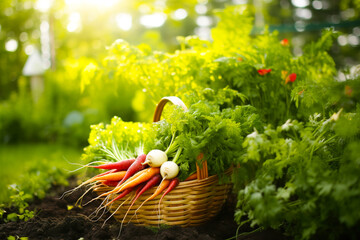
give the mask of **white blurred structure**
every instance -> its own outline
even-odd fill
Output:
[[[45,71],[45,67],[41,56],[38,50],[34,50],[34,52],[30,55],[25,64],[23,70],[23,75],[29,77],[30,77],[30,82],[31,90],[34,102],[37,102],[44,90],[44,80],[43,75]]]

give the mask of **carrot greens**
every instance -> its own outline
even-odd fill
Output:
[[[236,164],[240,152],[242,148],[241,143],[243,138],[255,128],[262,131],[262,123],[256,109],[250,106],[237,106],[233,108],[226,108],[222,109],[220,105],[207,100],[201,100],[190,106],[189,110],[185,112],[181,109],[177,108],[163,120],[154,124],[155,138],[144,145],[144,149],[161,149],[165,150],[169,145],[178,147],[174,149],[182,149],[182,153],[178,155],[174,161],[179,165],[180,169],[179,179],[184,180],[192,173],[196,170],[196,161],[202,162],[196,159],[200,153],[204,154],[204,158],[208,163],[209,176],[215,174],[222,175],[232,164]],[[174,153],[170,157],[175,158],[176,151],[171,151]],[[175,139],[171,144],[172,135],[176,136]]]

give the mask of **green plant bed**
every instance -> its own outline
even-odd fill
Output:
[[[66,170],[64,169],[72,170],[77,167],[68,163],[70,162],[79,162],[81,153],[81,149],[55,144],[21,144],[19,145],[0,145],[0,161],[1,165],[0,172],[0,203],[9,200],[9,191],[6,186],[13,184],[21,184],[22,182],[35,180],[35,174],[36,176],[40,175],[40,173],[36,173],[36,170],[40,171],[41,169],[45,169],[47,164],[50,170],[56,168]],[[24,179],[24,176],[28,176],[32,171],[34,178],[32,179]]]
[[[4,222],[8,221],[27,220],[34,216],[33,212],[27,210],[28,204],[34,197],[41,198],[45,197],[47,191],[53,185],[68,185],[67,178],[76,167],[73,163],[79,162],[81,152],[77,149],[56,144],[24,144],[20,145],[0,145],[0,159],[2,167],[0,170],[1,179],[0,180],[0,216]]]

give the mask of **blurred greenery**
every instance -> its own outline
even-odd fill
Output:
[[[20,144],[8,146],[0,145],[0,161],[1,165],[0,174],[0,203],[7,202],[10,200],[10,196],[15,193],[14,188],[21,188],[21,190],[31,194],[35,193],[44,195],[46,190],[38,181],[40,179],[47,181],[48,186],[45,188],[49,188],[51,184],[55,184],[60,182],[51,181],[55,179],[55,171],[59,171],[65,178],[70,175],[70,171],[79,167],[70,163],[80,163],[81,149],[63,146],[58,144]],[[46,176],[48,174],[54,176]],[[46,179],[42,179],[45,175]]]
[[[211,40],[211,30],[218,22],[217,10],[222,9],[228,5],[238,5],[247,3],[253,6],[252,15],[254,16],[252,34],[262,34],[267,25],[270,31],[278,31],[278,38],[289,38],[290,50],[296,57],[302,55],[306,44],[319,38],[322,26],[332,26],[341,32],[337,37],[329,52],[339,70],[346,69],[358,64],[360,28],[356,24],[359,18],[359,3],[347,0],[284,0],[278,1],[266,0],[209,0],[161,1],[149,0],[121,1],[111,0],[104,2],[100,1],[66,0],[51,1],[43,0],[3,0],[0,4],[0,141],[5,143],[30,141],[59,142],[84,146],[89,132],[89,125],[101,122],[109,122],[112,116],[117,115],[126,120],[150,121],[149,114],[143,114],[145,100],[147,109],[154,106],[155,102],[148,103],[141,85],[125,81],[113,65],[114,71],[107,71],[107,75],[94,80],[103,67],[109,67],[105,62],[111,62],[106,48],[112,45],[116,39],[123,39],[132,46],[143,46],[147,52],[156,51],[173,52],[181,47],[177,36],[197,35],[203,40]],[[45,90],[39,100],[32,101],[30,78],[21,75],[27,57],[33,53],[36,49],[40,50],[44,58],[45,66],[49,68],[44,75]],[[86,81],[92,82],[91,86],[84,89],[80,83]],[[231,28],[236,29],[244,24],[234,22]],[[340,78],[344,81],[344,73]]]

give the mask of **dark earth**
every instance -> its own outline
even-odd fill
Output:
[[[120,237],[118,237],[120,225],[114,218],[110,218],[103,227],[104,220],[109,216],[109,213],[104,215],[101,219],[95,222],[91,221],[88,217],[98,206],[100,202],[94,202],[82,208],[74,207],[69,211],[67,206],[73,206],[78,198],[83,194],[80,190],[63,199],[59,199],[63,192],[75,186],[75,179],[70,179],[70,187],[55,186],[50,190],[48,196],[41,200],[37,199],[31,204],[30,208],[36,211],[36,217],[27,221],[5,223],[1,222],[0,227],[0,239],[7,239],[8,236],[21,237],[28,237],[28,239],[62,239],[67,240],[90,239],[94,239],[151,240],[155,239],[162,240],[189,240],[202,239],[206,240],[247,239],[252,239],[256,240],[265,239],[275,239],[277,240],[286,239],[281,233],[269,230],[236,237],[237,225],[234,221],[233,214],[234,214],[235,198],[230,196],[220,213],[210,221],[200,226],[192,227],[168,227],[159,229],[133,225],[131,223],[123,227]],[[86,202],[95,197],[95,193],[88,193],[82,202]],[[247,226],[239,228],[239,233],[253,231]]]

